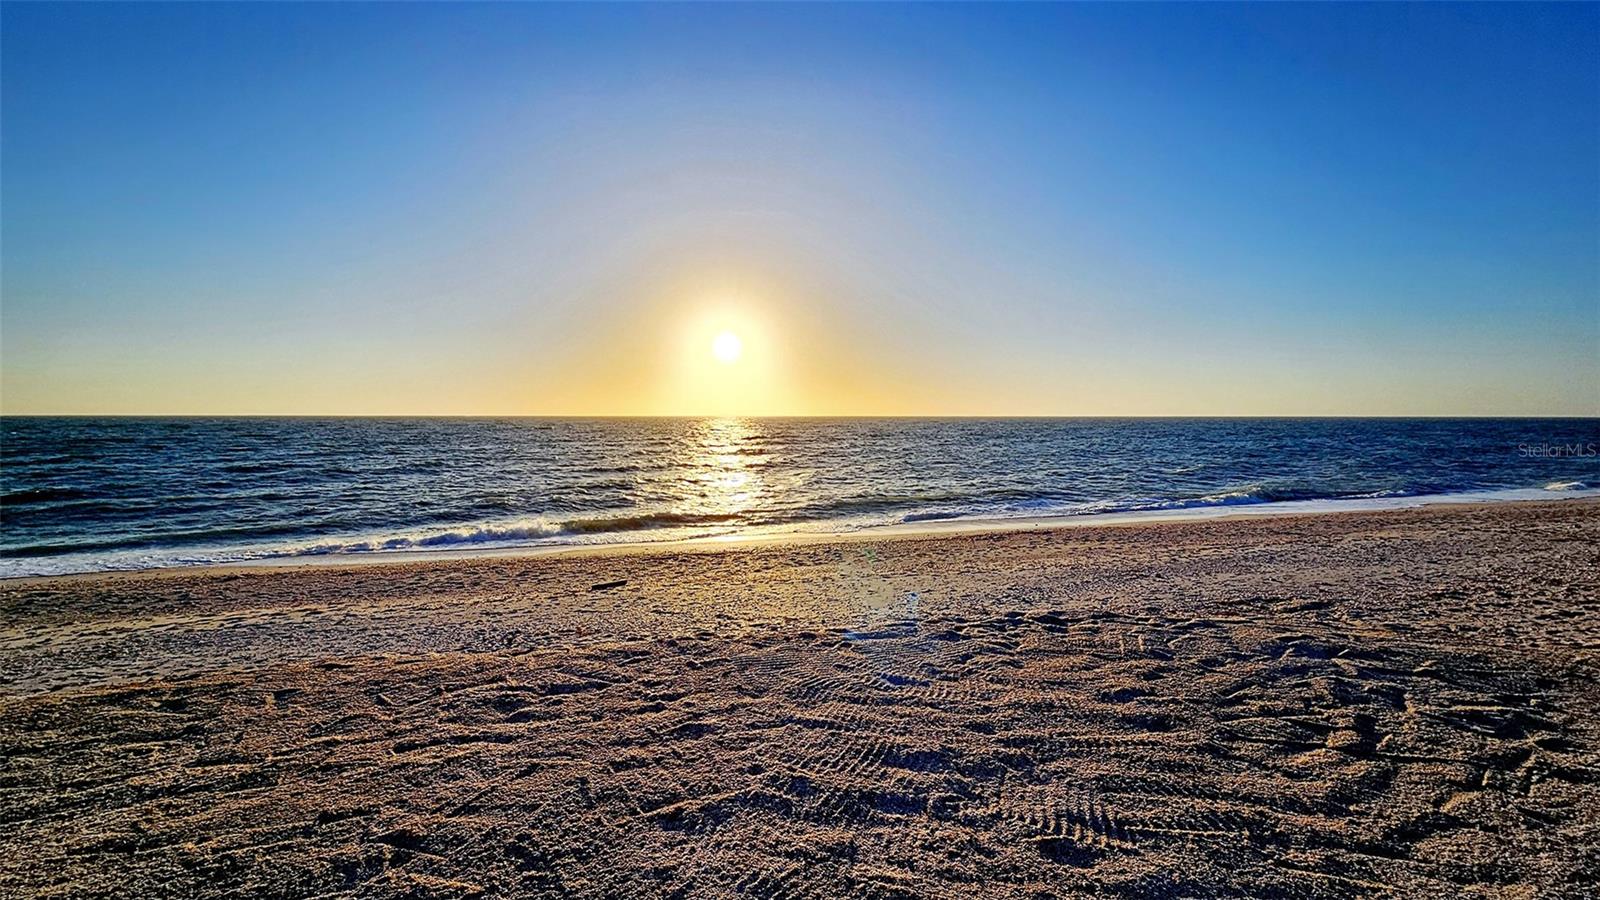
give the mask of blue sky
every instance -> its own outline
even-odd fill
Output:
[[[2,14],[0,406],[5,412],[296,413],[1600,414],[1600,7],[1591,5],[553,6],[515,5],[6,5]],[[734,373],[706,367],[701,331],[741,330],[750,353]]]

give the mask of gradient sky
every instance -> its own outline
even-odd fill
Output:
[[[1600,414],[1600,5],[960,6],[5,5],[2,11],[0,407],[5,413],[574,414]],[[741,334],[747,354],[733,367],[710,359],[709,340],[724,327]]]

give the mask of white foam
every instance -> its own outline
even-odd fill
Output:
[[[579,528],[541,518],[395,534],[354,536],[340,541],[227,548],[79,553],[37,558],[0,558],[0,578],[213,565],[289,565],[512,554],[599,544],[616,545],[678,543],[712,539],[727,541],[762,540],[798,536],[813,539],[837,535],[1011,530],[1016,528],[1082,526],[1144,521],[1179,521],[1237,516],[1282,515],[1400,509],[1439,504],[1565,500],[1600,496],[1600,490],[1581,482],[1551,482],[1544,487],[1416,495],[1382,492],[1351,498],[1271,501],[1258,497],[1252,488],[1187,499],[1116,501],[1066,505],[1052,510],[1020,509],[1011,514],[987,512],[912,513],[888,521],[859,518],[805,521],[781,527],[733,529],[712,523],[690,524],[698,517],[663,515],[575,521]],[[625,523],[624,530],[584,530],[589,522]]]

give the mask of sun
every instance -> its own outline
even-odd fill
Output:
[[[716,336],[711,345],[712,352],[716,359],[725,364],[731,364],[735,362],[741,357],[743,350],[743,345],[739,336],[730,331],[723,331]]]

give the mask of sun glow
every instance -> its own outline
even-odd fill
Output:
[[[790,371],[796,347],[775,338],[782,332],[773,316],[775,305],[767,294],[750,289],[718,288],[696,284],[683,291],[684,299],[672,304],[663,304],[660,313],[663,326],[645,333],[676,332],[676,340],[660,344],[661,368],[647,377],[649,410],[655,414],[733,417],[793,412],[794,400]]]
[[[743,343],[737,335],[730,331],[723,331],[716,336],[712,343],[712,352],[716,359],[725,364],[730,364],[738,361],[743,352]]]

